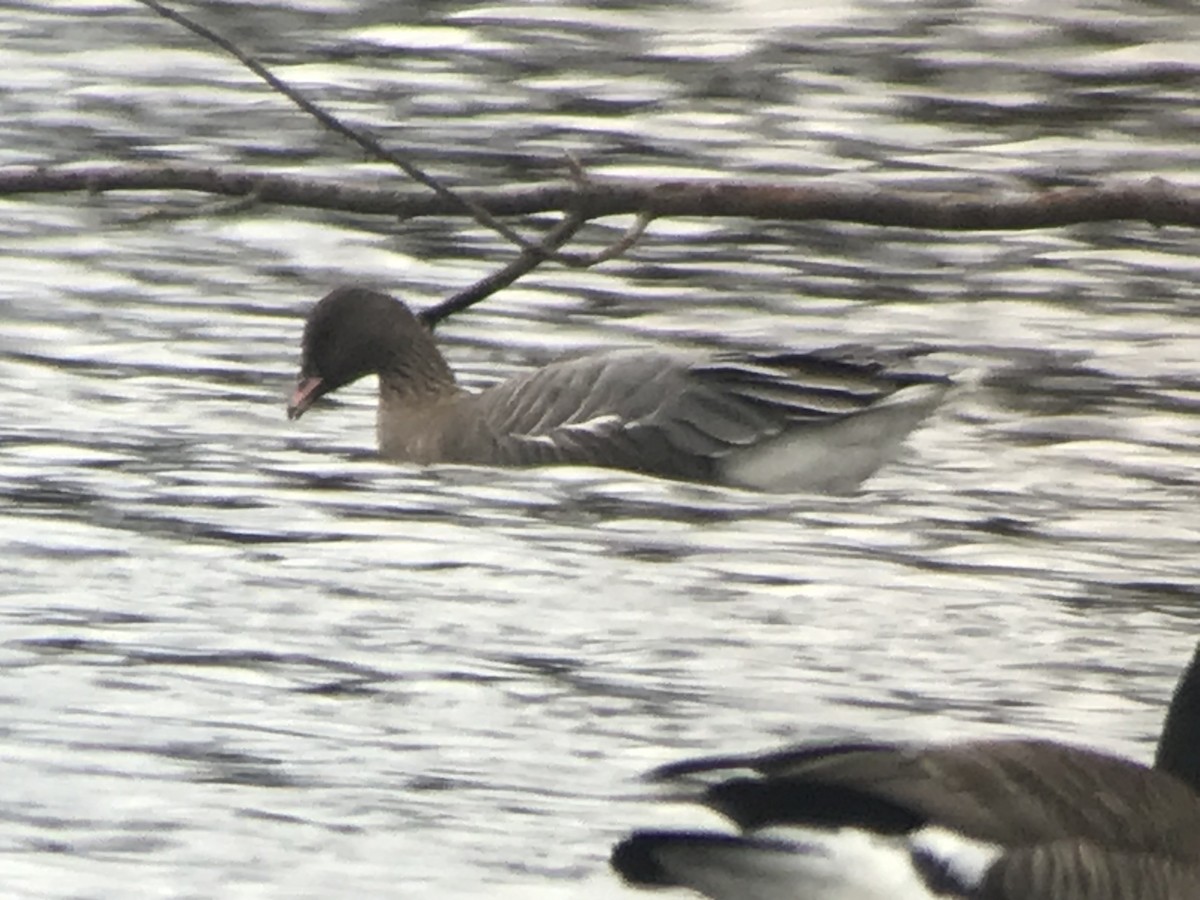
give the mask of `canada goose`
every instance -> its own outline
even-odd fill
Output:
[[[287,407],[290,419],[299,418],[320,397],[369,374],[379,375],[378,440],[381,455],[393,460],[511,466],[578,464],[625,469],[670,478],[761,490],[851,490],[894,455],[906,436],[935,408],[951,385],[949,378],[896,368],[928,348],[869,355],[860,347],[752,356],[662,349],[611,351],[555,362],[474,394],[460,388],[426,326],[402,301],[363,287],[340,287],[312,308],[304,330],[300,379]]]
[[[945,897],[969,900],[1197,900],[1200,896],[1200,646],[1174,691],[1153,768],[1125,759],[1045,740],[981,740],[930,746],[870,743],[802,747],[758,756],[710,758],[667,765],[650,774],[655,780],[693,787],[698,800],[736,823],[740,834],[637,830],[615,847],[611,864],[631,885],[688,887],[716,900],[912,900]]]

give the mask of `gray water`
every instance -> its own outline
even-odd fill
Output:
[[[295,424],[283,417],[305,308],[335,283],[366,280],[426,305],[504,264],[513,250],[461,220],[404,222],[269,207],[224,215],[204,196],[32,196],[0,200],[0,501],[3,583],[0,881],[5,895],[33,898],[632,897],[606,870],[607,849],[627,828],[677,815],[643,802],[638,772],[677,756],[871,734],[907,740],[1016,733],[1063,737],[1144,759],[1150,756],[1166,696],[1200,629],[1196,511],[1200,496],[1200,319],[1193,231],[1119,223],[1015,234],[950,235],[838,225],[661,220],[627,257],[582,273],[546,266],[439,331],[466,383],[481,385],[571,349],[644,342],[771,348],[924,340],[946,349],[930,362],[965,383],[892,464],[853,497],[749,495],[591,469],[519,471],[385,465],[373,459],[373,384],[358,385]],[[833,183],[992,191],[1157,175],[1195,186],[1200,17],[1188,3],[1062,2],[785,3],[766,0],[637,6],[284,0],[189,6],[329,107],[456,183],[493,187],[561,176],[567,150],[592,173],[827,178]],[[2,165],[176,159],[401,183],[313,124],[217,51],[132,3],[29,0],[0,8]],[[601,247],[626,221],[589,227],[580,246]]]

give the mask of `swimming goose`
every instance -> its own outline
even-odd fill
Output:
[[[811,746],[758,756],[711,758],[668,765],[651,773],[651,778],[690,788],[696,799],[732,820],[740,834],[638,830],[615,846],[611,863],[630,885],[687,887],[716,900],[931,900],[936,897],[969,900],[1197,900],[1200,896],[1200,646],[1173,694],[1153,768],[1115,756],[1043,740],[981,740],[930,746],[878,743]]]
[[[947,377],[907,371],[897,366],[930,350],[918,348],[869,356],[861,347],[756,355],[710,354],[671,349],[609,351],[555,362],[474,394],[460,388],[425,324],[404,303],[376,290],[341,286],[327,295],[312,308],[304,329],[300,378],[288,406],[289,419],[299,418],[318,398],[369,374],[379,375],[378,442],[382,457],[425,464],[441,462],[505,466],[580,464],[625,469],[663,477],[769,491],[850,491],[896,453],[904,438],[935,408],[951,384]]]

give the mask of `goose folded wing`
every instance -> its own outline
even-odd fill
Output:
[[[606,465],[652,472],[668,470],[684,476],[710,477],[713,463],[734,451],[761,442],[794,425],[837,421],[870,407],[913,379],[930,380],[931,376],[890,377],[878,363],[847,362],[814,354],[777,354],[772,356],[746,357],[632,350],[582,357],[549,365],[485,391],[475,426],[485,431],[501,463],[601,462]]]
[[[883,743],[838,745],[804,748],[751,758],[728,758],[679,764],[659,770],[658,777],[672,779],[710,778],[739,768],[752,774],[748,777],[727,778],[708,787],[703,801],[747,829],[780,823],[809,824],[822,827],[861,826],[895,834],[934,824],[977,839],[1012,846],[1075,837],[1118,849],[1162,851],[1200,857],[1200,846],[1191,838],[1200,833],[1200,801],[1191,789],[1171,776],[1126,760],[1044,740],[975,741],[930,747]]]

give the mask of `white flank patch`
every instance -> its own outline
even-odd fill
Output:
[[[746,836],[745,842],[683,847],[658,856],[679,882],[715,900],[937,900],[912,864],[908,842],[900,838],[887,838],[855,829],[825,832],[779,826],[761,830]]]
[[[870,409],[828,424],[798,425],[755,447],[733,450],[721,463],[723,478],[733,485],[764,491],[810,491],[849,492],[894,456],[909,433],[936,408],[948,390],[950,385],[928,384],[904,388]]]
[[[976,840],[938,826],[929,826],[910,835],[909,843],[914,853],[924,853],[940,861],[955,882],[969,888],[978,886],[989,868],[1003,851],[997,845]]]

